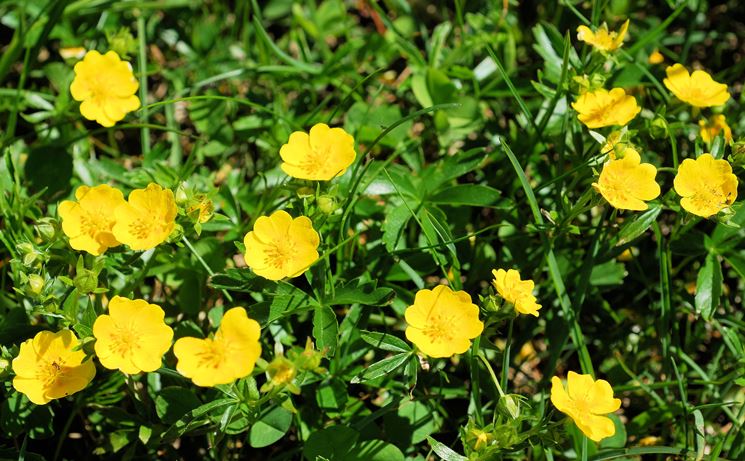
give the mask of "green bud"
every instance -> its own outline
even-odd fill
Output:
[[[307,187],[301,187],[297,189],[296,193],[299,198],[308,198],[314,196],[314,189],[306,186]]]
[[[45,285],[45,281],[43,277],[37,274],[32,274],[28,276],[28,287],[32,295],[36,295],[36,296],[40,295]]]
[[[331,196],[326,195],[322,195],[317,199],[318,208],[325,214],[329,215],[333,213],[338,209],[338,205],[335,198]]]
[[[168,238],[168,242],[176,242],[181,241],[184,235],[184,231],[183,227],[179,224],[175,224],[173,231],[171,233]]]
[[[35,226],[35,230],[40,237],[45,241],[50,241],[54,239],[57,233],[58,229],[56,221],[52,218],[43,218],[38,220]]]
[[[654,139],[666,139],[668,136],[668,124],[666,120],[661,116],[657,116],[651,123],[650,128],[650,136]]]
[[[517,419],[520,415],[520,396],[513,394],[506,394],[501,397],[498,403],[498,408],[500,412],[509,417],[513,419]]]
[[[107,39],[109,43],[109,49],[115,52],[123,59],[128,59],[129,55],[135,53],[137,49],[137,42],[129,30],[128,28],[122,27],[114,34],[107,34]]]
[[[88,269],[84,269],[81,271],[79,271],[74,280],[74,284],[80,294],[88,294],[94,292],[98,287],[98,273]]]
[[[730,158],[731,163],[737,166],[745,168],[745,140],[739,140],[732,145],[732,152]]]
[[[0,374],[2,374],[7,370],[9,370],[10,366],[10,362],[9,360],[0,358]]]

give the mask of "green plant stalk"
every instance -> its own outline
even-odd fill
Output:
[[[186,236],[182,236],[182,240],[187,247],[192,253],[207,272],[211,278],[216,274],[214,272],[199,254],[196,250],[192,245]],[[233,302],[233,298],[226,289],[220,289],[228,301]]]
[[[149,115],[148,106],[146,105],[148,88],[147,85],[147,65],[146,42],[146,27],[144,15],[140,14],[137,19],[137,30],[139,47],[138,52],[138,64],[140,85],[139,90],[140,99],[142,106],[140,113],[140,121],[142,125],[141,130],[141,145],[142,155],[147,159],[150,151],[150,133],[148,125],[148,117]]]

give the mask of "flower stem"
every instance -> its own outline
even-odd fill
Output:
[[[513,332],[514,318],[509,320],[508,332],[503,355],[502,365],[501,382],[501,386],[503,389],[507,387],[508,373],[510,365],[511,348]]]
[[[215,274],[209,266],[204,260],[201,256],[192,245],[186,236],[182,236],[182,240],[187,247],[192,253],[208,273],[210,277],[213,277]],[[233,302],[233,297],[224,289],[220,289],[228,301]]]
[[[588,440],[586,435],[582,434],[582,440],[581,457],[581,461],[587,461],[588,457],[588,444],[587,440]]]
[[[142,106],[140,114],[140,120],[142,124],[141,131],[141,143],[142,155],[147,159],[149,154],[150,146],[150,133],[148,125],[148,110],[146,105],[147,93],[147,66],[146,43],[146,27],[144,15],[141,13],[137,18],[137,32],[139,45],[138,60],[138,66],[140,85],[140,98]]]
[[[504,392],[500,383],[496,376],[495,372],[489,363],[488,360],[480,350],[477,356],[482,362],[489,373],[496,388],[500,397],[500,398],[505,396]]]

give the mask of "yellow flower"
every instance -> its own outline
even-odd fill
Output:
[[[270,280],[279,280],[286,277],[297,277],[306,271],[319,257],[317,250],[320,240],[318,233],[313,229],[311,220],[304,216],[293,219],[287,212],[280,210],[267,217],[263,216],[257,219],[252,231],[246,234],[244,241],[246,252],[244,256],[246,263],[258,275]]]
[[[598,128],[615,125],[623,126],[630,122],[642,109],[638,106],[634,97],[626,94],[624,90],[620,88],[615,88],[610,91],[601,88],[593,91],[582,94],[572,106],[578,113],[578,119],[590,129]]]
[[[495,278],[492,283],[498,294],[508,302],[514,305],[516,310],[522,314],[529,314],[538,317],[538,311],[542,306],[536,302],[536,298],[533,294],[534,284],[533,280],[522,280],[518,271],[513,269],[508,270],[500,269],[498,270],[493,270],[492,273]]]
[[[648,63],[654,65],[664,62],[664,57],[658,50],[654,50],[649,56],[648,59]]]
[[[125,203],[122,192],[104,184],[95,187],[81,186],[75,192],[76,201],[63,201],[58,208],[58,212],[62,220],[62,230],[70,238],[70,245],[73,249],[84,251],[96,256],[105,252],[108,248],[121,245],[112,232],[115,221],[114,210],[120,205]]]
[[[479,309],[472,301],[470,295],[463,291],[454,291],[446,285],[439,285],[432,290],[424,289],[417,291],[414,303],[405,310],[405,318],[408,325],[405,331],[406,338],[413,343],[425,354],[431,357],[437,358],[448,357],[466,352],[471,344],[470,340],[480,335],[483,330],[484,325],[479,319]]]
[[[607,24],[603,23],[598,30],[594,32],[586,26],[582,25],[577,28],[577,36],[578,40],[583,41],[601,52],[613,51],[619,48],[622,44],[628,29],[630,20],[627,19],[618,32],[609,32]]]
[[[162,357],[170,348],[174,330],[165,324],[163,309],[142,299],[133,300],[115,295],[108,303],[109,315],[99,315],[93,326],[93,334],[96,338],[95,351],[102,365],[109,369],[117,369],[128,374],[154,371],[160,368]]]
[[[722,131],[725,140],[728,144],[732,142],[732,132],[730,127],[727,123],[724,115],[719,114],[711,117],[708,120],[704,119],[699,120],[700,133],[701,137],[705,143],[710,144]]]
[[[702,107],[720,106],[727,102],[730,97],[726,84],[719,83],[713,80],[710,74],[701,70],[697,70],[690,74],[685,67],[680,64],[675,64],[666,68],[667,77],[663,81],[664,85],[679,99],[693,106]]]
[[[620,407],[621,401],[613,397],[613,390],[607,381],[600,379],[596,381],[589,375],[583,375],[570,371],[568,375],[566,390],[559,377],[552,377],[551,401],[558,410],[570,416],[575,423],[586,436],[596,442],[615,434],[615,426],[612,420],[605,415],[617,411]]]
[[[81,350],[74,350],[78,345],[79,341],[71,330],[63,330],[56,333],[49,331],[40,331],[33,339],[29,339],[21,344],[19,354],[12,362],[12,368],[16,375],[13,381],[13,386],[17,391],[26,395],[30,401],[38,405],[43,405],[54,399],[61,398],[78,392],[86,387],[95,376],[95,366],[91,360],[84,361],[85,353]]]
[[[198,386],[210,387],[221,384],[228,384],[251,373],[257,360],[261,356],[260,333],[260,326],[256,321],[248,317],[244,308],[236,307],[227,311],[224,315],[220,326],[213,338],[202,339],[191,337],[178,338],[174,346],[174,353],[178,359],[177,370],[183,375],[191,379]]]
[[[703,217],[710,217],[732,204],[737,197],[738,178],[732,173],[731,165],[725,160],[714,159],[710,154],[706,153],[695,159],[685,159],[680,165],[674,181],[674,189],[682,198],[680,203],[683,208],[692,214]]]
[[[165,241],[174,229],[177,210],[173,193],[170,189],[163,189],[160,185],[152,183],[144,189],[136,189],[129,194],[128,201],[116,208],[115,213],[116,222],[113,228],[113,233],[117,240],[127,245],[134,250],[147,250],[155,247]]]
[[[293,178],[322,181],[327,181],[343,174],[355,159],[354,138],[341,128],[330,128],[325,124],[319,123],[312,127],[309,134],[304,132],[298,131],[292,133],[287,144],[283,145],[280,150],[280,155],[283,161],[281,167],[284,172]]]
[[[87,120],[94,120],[105,127],[111,127],[128,113],[140,108],[140,100],[135,94],[139,85],[133,74],[131,66],[128,62],[122,61],[116,52],[110,51],[103,55],[97,51],[93,50],[86,53],[84,58],[74,66],[75,77],[70,87],[71,94],[75,100],[81,101],[80,112]]]
[[[621,209],[642,211],[649,208],[645,201],[652,200],[660,195],[660,186],[656,183],[655,178],[657,171],[653,165],[641,162],[640,153],[628,146],[624,151],[624,155],[622,159],[609,160],[604,166],[597,183],[591,184],[614,208]]]

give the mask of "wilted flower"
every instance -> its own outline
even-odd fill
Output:
[[[210,387],[222,384],[228,384],[251,373],[261,353],[260,336],[260,325],[254,320],[249,318],[244,308],[236,307],[229,310],[224,314],[219,328],[213,338],[202,339],[193,337],[185,337],[178,339],[174,345],[174,353],[178,359],[177,370],[183,375],[191,379],[198,386]]]
[[[313,228],[311,220],[307,217],[301,216],[293,219],[286,211],[280,210],[274,212],[270,217],[263,216],[257,219],[252,231],[246,234],[244,241],[246,252],[244,256],[247,265],[258,275],[270,280],[279,280],[286,277],[296,277],[304,273],[319,256],[317,249],[320,243],[319,235]]]
[[[165,324],[163,308],[140,299],[132,300],[117,295],[109,301],[108,308],[109,314],[99,315],[93,326],[93,334],[96,338],[95,351],[102,365],[109,369],[117,369],[128,374],[156,371],[161,365],[162,357],[170,348],[174,330]]]
[[[579,374],[569,371],[566,390],[559,377],[552,377],[551,401],[558,410],[570,416],[575,423],[586,436],[596,442],[615,434],[615,426],[612,420],[605,415],[617,411],[620,407],[621,401],[613,397],[613,390],[607,381],[600,379],[596,381],[589,375]]]
[[[164,189],[160,185],[152,183],[144,189],[136,189],[129,194],[128,201],[117,207],[115,211],[116,222],[113,228],[113,233],[117,240],[127,245],[134,250],[147,250],[155,247],[165,241],[174,229],[177,210],[173,193],[170,189]]]
[[[470,340],[480,335],[484,327],[483,323],[479,318],[479,309],[472,301],[470,295],[463,291],[454,291],[446,285],[439,285],[432,290],[424,289],[417,291],[414,303],[405,310],[405,318],[408,325],[405,331],[406,338],[413,343],[426,355],[436,358],[447,357],[467,351],[471,344]]]
[[[514,305],[516,311],[522,314],[529,314],[538,317],[538,311],[542,306],[536,302],[536,298],[533,294],[534,284],[533,280],[521,280],[519,272],[513,269],[508,270],[500,269],[491,271],[495,278],[492,283],[498,294],[508,302]]]
[[[641,162],[640,153],[628,146],[624,151],[623,158],[608,161],[604,166],[597,183],[593,183],[593,187],[615,208],[619,209],[643,211],[649,208],[645,201],[652,200],[660,195],[660,186],[656,183],[655,178],[657,171],[653,165]]]
[[[577,36],[578,40],[583,41],[601,52],[606,52],[613,51],[619,48],[622,44],[628,29],[630,21],[627,19],[623,24],[618,32],[612,31],[609,32],[607,24],[603,23],[594,33],[589,27],[582,25],[577,28]]]
[[[288,143],[283,145],[280,150],[280,155],[283,161],[281,168],[287,174],[295,178],[322,181],[327,181],[343,174],[356,158],[356,153],[354,149],[354,138],[341,128],[329,128],[326,124],[320,123],[313,126],[308,133],[297,131],[291,134]]]
[[[649,55],[648,59],[648,63],[652,65],[660,64],[665,61],[664,60],[664,56],[657,50],[655,50]]]
[[[730,126],[727,124],[725,115],[718,114],[713,116],[708,119],[703,119],[699,120],[700,134],[703,141],[708,144],[712,142],[720,133],[723,133],[724,139],[726,143],[732,143],[732,132]]]
[[[700,107],[707,107],[723,105],[730,97],[726,84],[715,82],[709,73],[701,70],[697,70],[690,74],[685,67],[680,64],[675,64],[666,68],[667,77],[663,81],[664,85],[679,99],[693,106]]]
[[[81,186],[75,192],[76,201],[62,201],[57,209],[62,221],[62,230],[69,238],[70,245],[73,249],[85,251],[94,255],[99,255],[103,253],[109,248],[121,245],[112,232],[115,222],[114,209],[126,203],[120,191],[105,184],[93,187]]]
[[[578,119],[590,129],[598,128],[615,125],[622,126],[627,124],[640,112],[641,108],[637,105],[636,100],[633,96],[627,95],[623,89],[619,88],[615,88],[610,91],[601,88],[593,91],[582,94],[576,102],[572,103],[572,107],[578,112]]]
[[[33,339],[29,339],[21,344],[19,354],[12,362],[12,368],[16,375],[13,381],[13,386],[17,391],[26,395],[30,401],[38,405],[43,405],[54,399],[61,398],[75,393],[85,388],[95,376],[95,366],[91,360],[85,361],[85,353],[81,350],[74,350],[78,345],[78,339],[71,330],[61,330],[60,332],[42,331],[36,334]]]
[[[116,52],[110,51],[103,55],[94,49],[85,54],[83,59],[74,66],[75,77],[70,87],[71,94],[75,100],[82,101],[80,108],[81,113],[87,120],[94,120],[105,127],[111,127],[128,113],[140,108],[140,100],[135,94],[139,85],[133,74],[131,66],[128,62],[122,61]]]
[[[674,181],[674,189],[682,198],[680,203],[683,208],[692,214],[703,217],[709,217],[719,212],[733,203],[737,197],[738,178],[732,173],[731,165],[725,160],[716,159],[706,152],[696,159],[685,159],[680,165]]]

